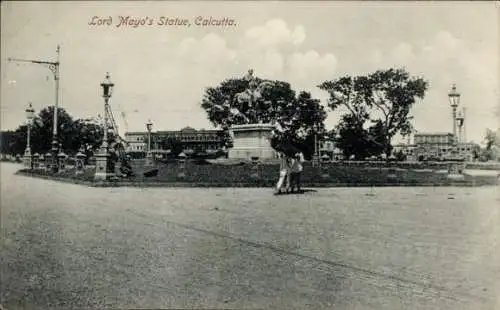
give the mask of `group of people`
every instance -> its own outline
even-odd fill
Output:
[[[287,156],[286,154],[282,153],[279,154],[280,160],[280,176],[278,182],[276,186],[276,193],[279,194],[284,190],[285,193],[293,193],[296,189],[299,193],[301,190],[301,176],[303,169],[304,157],[301,152],[297,152],[292,156]]]

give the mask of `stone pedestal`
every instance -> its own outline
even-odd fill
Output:
[[[79,175],[84,173],[86,155],[80,151],[76,154],[75,167],[75,175]]]
[[[454,181],[461,181],[465,179],[465,175],[464,177],[463,172],[465,165],[466,164],[458,163],[453,163],[455,164],[450,164],[448,171],[448,173],[447,178]]]
[[[32,168],[34,169],[38,169],[40,161],[40,155],[37,153],[35,153],[32,157]]]
[[[33,161],[33,159],[30,148],[26,148],[23,156],[23,160],[25,168],[30,169],[32,169]]]
[[[154,165],[154,161],[153,157],[152,152],[148,151],[146,155],[146,159],[145,164],[147,166],[152,166]]]
[[[247,124],[245,125],[235,125],[230,128],[233,134],[233,147],[229,150],[228,157],[230,159],[247,159],[249,160],[253,157],[258,157],[259,159],[270,158],[276,158],[276,151],[271,146],[270,137],[271,131],[275,128],[269,124]]]
[[[115,175],[112,165],[110,163],[110,155],[106,147],[101,147],[98,154],[94,157],[96,157],[96,170],[94,178],[95,181],[103,181],[108,180],[114,177]]]
[[[42,153],[39,158],[39,163],[37,168],[44,170],[45,170],[45,157]]]
[[[179,154],[179,165],[178,178],[183,179],[186,177],[186,161],[187,155],[183,152]]]
[[[66,168],[66,164],[67,158],[68,157],[65,153],[61,151],[57,156],[58,160],[58,171],[63,173]]]
[[[51,170],[52,160],[53,162],[52,158],[52,154],[49,152],[48,151],[44,157],[45,161],[44,163],[45,165],[45,169],[46,171],[50,171]]]

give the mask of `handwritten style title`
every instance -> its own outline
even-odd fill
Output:
[[[120,16],[114,19],[110,16],[106,17],[100,16],[93,16],[87,25],[94,26],[114,26],[117,28],[132,28],[158,26],[169,26],[190,27],[193,25],[199,27],[232,27],[236,26],[236,21],[233,19],[228,17],[198,16],[191,19],[187,18],[161,16],[156,18],[148,16],[142,17],[124,16]]]

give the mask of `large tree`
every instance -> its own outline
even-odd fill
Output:
[[[295,98],[295,93],[291,88],[290,84],[285,82],[265,80],[256,77],[251,80],[247,78],[239,78],[225,79],[218,87],[208,87],[201,102],[201,106],[207,113],[208,118],[215,127],[228,128],[232,125],[237,125],[255,122],[261,122],[266,123],[274,120],[286,110],[290,110],[293,106]],[[253,82],[256,86],[253,93],[249,93]]]
[[[428,86],[427,82],[419,77],[413,77],[404,69],[392,69],[380,70],[365,76],[346,76],[330,81],[323,82],[319,88],[328,92],[330,96],[329,101],[329,107],[333,110],[343,108],[357,124],[363,124],[363,128],[371,132],[367,139],[378,145],[382,145],[381,149],[388,157],[391,153],[391,140],[397,134],[408,135],[412,129],[409,114],[410,110],[418,99],[423,99]]]
[[[359,120],[349,113],[342,116],[341,120],[335,129],[336,135],[334,139],[337,147],[343,151],[344,158],[348,159],[353,157],[357,160],[362,160],[369,156],[381,154],[384,146],[379,133],[380,129],[380,125],[376,124],[366,130],[364,127],[364,122]]]
[[[266,80],[251,76],[243,78],[233,78],[222,81],[219,86],[207,88],[200,106],[206,111],[208,118],[214,126],[221,128],[226,131],[233,125],[252,123],[270,123],[279,124],[283,131],[279,138],[288,141],[301,149],[307,157],[311,156],[314,142],[312,138],[315,132],[324,133],[323,123],[326,117],[326,113],[319,100],[312,98],[310,93],[304,92],[296,93],[287,82]],[[315,123],[318,127],[314,130]]]
[[[488,128],[485,133],[484,142],[485,146],[483,150],[481,150],[480,155],[481,160],[486,161],[491,160],[495,160],[496,158],[495,159],[494,147],[500,147],[500,131],[499,129],[496,133],[495,131]]]
[[[63,150],[71,154],[75,154],[81,147],[85,148],[87,155],[91,155],[93,151],[101,145],[103,134],[103,128],[99,121],[88,119],[81,119],[75,120],[62,108],[58,108],[58,140]],[[54,108],[52,106],[42,109],[35,117],[32,123],[30,137],[32,153],[45,154],[51,150],[53,135],[53,122]],[[27,124],[22,124],[13,132],[11,140],[9,144],[9,153],[14,154],[22,154],[26,148],[27,138]],[[112,140],[112,134],[109,139]]]
[[[490,150],[493,146],[500,146],[500,137],[497,132],[494,131],[488,128],[486,131],[484,139],[485,147],[486,150]],[[499,132],[500,134],[500,129]]]

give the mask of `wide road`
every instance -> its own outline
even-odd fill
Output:
[[[1,303],[5,309],[132,308],[331,309],[500,309],[500,199],[498,187],[470,188],[351,188],[320,189],[300,195],[273,196],[270,189],[96,188],[54,182],[13,175],[19,165],[1,164]]]

